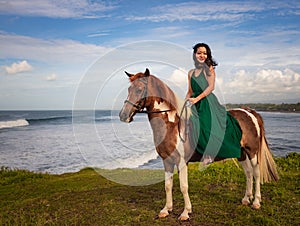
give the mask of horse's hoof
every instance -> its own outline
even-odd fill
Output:
[[[242,200],[242,205],[247,206],[251,205],[250,204],[250,202],[246,200]]]
[[[189,217],[187,216],[180,216],[179,219],[181,221],[188,221],[189,219]]]
[[[170,214],[165,212],[164,212],[160,212],[158,216],[160,218],[165,218]]]
[[[260,209],[261,205],[259,204],[254,204],[253,203],[252,208],[256,210],[259,209]]]

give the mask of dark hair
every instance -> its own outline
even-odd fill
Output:
[[[196,58],[195,56],[195,52],[196,53],[198,48],[201,47],[205,47],[207,52],[207,60],[206,58],[205,62],[210,68],[210,66],[214,67],[218,65],[218,64],[212,57],[211,49],[210,48],[207,44],[203,43],[200,43],[196,44],[193,48],[194,52],[193,50],[193,58],[196,69],[197,68],[199,67],[199,63]]]

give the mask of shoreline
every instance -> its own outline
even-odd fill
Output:
[[[159,171],[164,170],[164,168],[152,167],[146,168],[142,166],[141,166],[134,168],[128,168],[124,167],[111,169],[99,168],[100,167],[85,166],[81,168],[77,169],[73,171],[68,171],[61,173],[53,173],[45,171],[46,172],[40,171],[36,171],[20,168],[4,166],[0,166],[0,172],[4,170],[15,171],[22,171],[35,174],[55,175],[60,176],[58,175],[71,174],[78,173],[83,170],[89,169],[93,169],[96,173],[97,171],[106,173],[109,172],[114,172],[123,170],[136,171]],[[275,156],[273,155],[275,160],[278,160],[286,158],[292,155],[299,155],[300,157],[300,149],[299,151],[295,151],[287,153],[283,156]],[[189,165],[192,164],[199,164],[199,162],[190,162]],[[224,160],[227,161],[233,161],[231,160],[233,159],[229,158]],[[222,162],[224,161],[216,161],[218,162],[213,162],[215,163]]]

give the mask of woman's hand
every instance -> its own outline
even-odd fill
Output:
[[[193,105],[199,101],[198,98],[188,98],[188,99],[191,104],[192,105]]]

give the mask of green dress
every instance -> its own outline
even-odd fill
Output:
[[[240,141],[242,136],[242,132],[238,122],[229,112],[227,112],[224,106],[220,104],[216,96],[212,92],[210,94],[192,106],[192,114],[190,119],[192,124],[193,129],[191,134],[192,142],[196,151],[203,155],[209,155],[213,157],[224,158],[239,158],[241,154],[241,150]],[[194,71],[191,78],[191,86],[193,93],[192,97],[195,97],[202,93],[207,87],[208,83],[203,72],[196,76]]]

